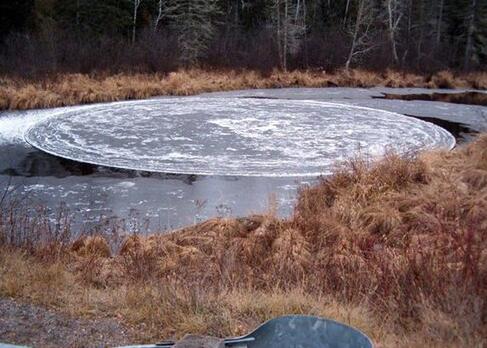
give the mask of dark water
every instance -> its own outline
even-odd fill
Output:
[[[459,122],[450,121],[442,119],[437,117],[432,117],[420,116],[405,114],[408,116],[416,118],[424,121],[432,123],[445,129],[451,133],[455,138],[458,144],[462,144],[463,143],[468,142],[474,139],[475,135],[479,134],[479,132],[471,128],[467,125]]]
[[[414,100],[430,101],[445,102],[458,104],[487,106],[487,93],[483,92],[465,91],[466,92],[455,93],[449,92],[451,93],[431,93],[409,94],[398,94],[384,93],[383,96],[373,96],[374,99],[384,99],[397,100],[416,101]]]

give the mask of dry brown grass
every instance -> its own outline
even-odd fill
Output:
[[[204,92],[222,91],[253,88],[316,87],[372,87],[376,86],[403,87],[449,88],[457,87],[487,89],[487,73],[472,73],[465,75],[456,75],[448,71],[443,71],[430,76],[424,76],[388,70],[383,73],[378,73],[361,70],[340,71],[333,73],[310,71],[295,71],[287,72],[275,71],[265,76],[253,71],[207,71],[196,69],[175,71],[169,75],[153,74],[129,74],[108,75],[104,74],[86,75],[79,74],[61,75],[40,81],[18,80],[0,76],[0,110],[32,109],[124,100],[139,99],[165,95],[192,95]]]
[[[0,256],[0,296],[12,297],[65,312],[70,315],[92,318],[110,317],[120,319],[127,325],[133,327],[138,334],[141,341],[152,342],[165,338],[180,337],[188,332],[227,336],[238,335],[248,332],[265,320],[277,316],[292,313],[312,314],[333,318],[370,332],[377,341],[389,343],[402,341],[404,336],[389,333],[389,324],[378,319],[364,306],[341,303],[330,297],[312,295],[299,288],[285,291],[277,287],[271,291],[265,291],[248,288],[209,290],[203,287],[189,287],[185,284],[170,283],[156,279],[144,282],[123,281],[123,284],[109,283],[102,286],[98,283],[85,283],[80,277],[87,269],[74,270],[66,262],[44,263],[18,250],[10,250],[2,249]]]
[[[77,241],[55,259],[39,257],[5,245],[0,254],[0,294],[56,308],[74,315],[116,317],[139,331],[143,341],[150,341],[165,337],[179,337],[188,332],[224,336],[240,334],[250,330],[261,321],[280,314],[299,313],[322,315],[352,324],[368,333],[382,347],[480,347],[486,344],[487,326],[487,135],[482,135],[476,142],[449,152],[426,153],[416,158],[403,158],[390,154],[382,161],[373,163],[359,159],[352,161],[315,186],[302,188],[293,217],[280,220],[271,214],[237,219],[213,219],[168,235],[132,236],[126,239],[117,253],[113,255],[103,237],[87,237]]]

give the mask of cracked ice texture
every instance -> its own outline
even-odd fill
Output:
[[[409,153],[423,149],[444,148],[450,149],[456,144],[453,136],[445,130],[430,123],[386,111],[341,104],[303,100],[276,100],[268,99],[187,97],[183,98],[167,98],[105,104],[77,108],[43,120],[31,126],[25,133],[26,141],[43,151],[62,157],[78,161],[113,167],[159,172],[210,175],[253,176],[313,176],[330,173],[337,162],[361,155],[379,157],[387,151]]]

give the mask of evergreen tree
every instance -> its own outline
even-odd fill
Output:
[[[169,0],[165,10],[166,16],[170,20],[170,24],[178,38],[179,49],[181,54],[181,61],[185,64],[193,64],[206,53],[209,44],[216,31],[217,18],[221,13],[217,0]]]

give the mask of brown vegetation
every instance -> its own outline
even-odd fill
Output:
[[[114,253],[102,236],[81,238],[61,253],[45,253],[46,248],[29,249],[29,255],[4,241],[0,258],[0,295],[14,297],[80,316],[109,316],[118,318],[139,331],[142,340],[148,341],[191,333],[225,336],[244,333],[269,317],[287,313],[305,313],[326,316],[354,325],[369,334],[379,346],[434,347],[482,346],[486,344],[487,327],[487,135],[482,135],[476,142],[449,152],[425,153],[416,158],[403,158],[390,154],[383,161],[372,163],[358,158],[313,187],[302,187],[293,217],[281,220],[272,214],[236,219],[215,219],[165,235],[129,236]],[[3,224],[0,235],[6,232]]]
[[[37,81],[13,79],[6,77],[0,78],[0,110],[14,110],[44,108],[82,104],[146,98],[165,95],[192,95],[205,92],[258,88],[311,87],[372,87],[376,86],[399,87],[452,88],[464,88],[487,89],[487,73],[475,73],[456,75],[446,70],[429,76],[424,76],[388,70],[382,74],[363,70],[340,71],[333,73],[310,71],[302,71],[282,72],[277,70],[266,76],[254,71],[207,71],[191,69],[171,73],[167,75],[157,74],[124,74],[112,75],[98,74],[94,75],[68,74]]]

